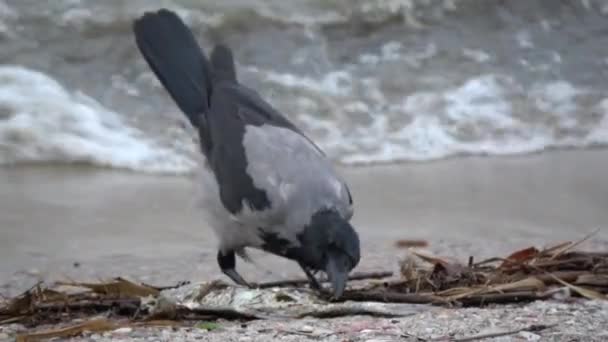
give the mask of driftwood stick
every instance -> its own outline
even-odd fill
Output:
[[[473,295],[469,297],[460,298],[455,301],[465,306],[482,306],[488,304],[495,304],[518,303],[529,302],[537,300],[546,299],[547,295],[538,293],[534,291],[519,291],[517,292],[512,292],[489,294],[485,294]]]
[[[256,286],[259,288],[283,287],[290,286],[294,286],[305,285],[309,283],[308,279],[304,278],[297,278],[299,279],[282,280],[270,282],[261,283]],[[385,278],[393,276],[393,272],[387,271],[383,271],[379,272],[366,272],[354,273],[347,279],[352,280],[380,279]],[[318,280],[321,282],[327,282],[327,280]]]
[[[481,334],[470,336],[469,337],[455,338],[448,339],[447,341],[453,342],[467,342],[499,337],[514,335],[524,331],[529,332],[537,332],[551,328],[556,326],[559,324],[555,324],[547,325],[542,324],[540,325],[531,325],[523,328],[493,333]],[[445,339],[433,339],[432,341],[446,341]]]
[[[140,309],[140,299],[102,299],[100,300],[81,300],[76,302],[66,303],[62,302],[50,303],[40,303],[35,306],[35,311],[40,312],[60,312],[68,310],[74,312],[102,312],[110,310],[117,310],[122,315],[132,315]],[[236,319],[242,319],[247,320],[256,319],[257,317],[253,315],[242,313],[228,309],[196,308],[192,309],[186,307],[180,306],[174,309],[176,311],[168,314],[174,318],[180,318],[186,320],[199,319],[202,317],[209,319],[213,318]]]
[[[547,295],[538,293],[534,291],[523,291],[502,293],[484,294],[479,294],[461,298],[452,301],[446,298],[428,293],[414,293],[408,294],[389,291],[377,291],[371,290],[365,291],[359,291],[354,290],[345,292],[340,300],[363,301],[389,302],[394,303],[425,304],[446,305],[454,303],[458,303],[464,306],[480,306],[488,304],[513,303],[527,302],[536,300],[545,299]]]
[[[70,311],[91,311],[100,312],[110,310],[116,310],[123,314],[134,314],[140,307],[140,300],[135,298],[121,298],[119,299],[101,299],[81,300],[70,302],[37,303],[34,307],[35,310],[58,312],[69,310]]]
[[[221,318],[229,320],[254,320],[259,318],[254,315],[240,312],[233,310],[229,309],[201,308],[189,308],[181,306],[178,307],[176,312],[178,317],[182,319],[189,319],[198,320],[201,316],[206,317]]]
[[[340,300],[363,301],[371,301],[382,302],[399,303],[422,304],[447,303],[439,297],[428,294],[408,294],[389,291],[377,291],[371,290],[367,291],[346,291],[340,299]]]

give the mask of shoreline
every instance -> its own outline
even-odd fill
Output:
[[[591,248],[608,246],[608,212],[604,209],[608,200],[608,183],[602,180],[608,165],[608,151],[568,151],[513,158],[472,157],[432,163],[387,165],[361,168],[339,168],[351,185],[355,206],[353,222],[362,239],[363,258],[358,270],[394,269],[401,251],[393,246],[398,239],[419,239],[428,241],[433,253],[461,258],[496,256],[536,244],[551,244],[567,240],[577,240],[599,228]],[[0,261],[0,292],[13,292],[37,279],[96,277],[124,275],[147,281],[167,282],[222,277],[215,263],[215,236],[199,222],[192,177],[171,177],[67,165],[0,167],[0,178],[6,179],[8,186],[0,187]],[[238,263],[249,278],[273,280],[298,275],[299,270],[288,261],[256,251],[251,252],[257,264]]]
[[[501,256],[532,245],[540,246],[568,240],[579,240],[596,227],[602,230],[579,249],[608,249],[607,223],[608,183],[603,175],[608,165],[608,151],[578,151],[553,153],[517,158],[475,158],[453,159],[431,164],[405,164],[356,168],[340,168],[352,187],[356,208],[354,223],[362,238],[363,259],[355,271],[396,270],[398,261],[404,250],[394,248],[396,239],[420,239],[428,241],[430,254],[459,258],[464,262],[472,254],[476,260],[490,256]],[[42,280],[49,282],[56,280],[97,281],[120,276],[138,282],[163,286],[187,280],[197,283],[224,278],[216,265],[214,237],[198,221],[191,178],[139,174],[106,169],[54,165],[0,168],[0,177],[9,181],[0,189],[0,295],[12,297]],[[245,342],[263,339],[351,341],[406,340],[404,333],[426,338],[449,336],[474,336],[481,333],[522,329],[535,325],[558,325],[540,332],[526,331],[496,339],[505,342],[514,338],[558,341],[578,339],[603,341],[608,335],[606,301],[562,300],[539,301],[523,305],[499,305],[480,308],[438,308],[431,306],[419,313],[397,319],[380,318],[363,315],[342,318],[261,320],[245,323],[219,320],[217,330],[208,331],[195,327],[138,327],[76,337],[72,341],[148,341],[153,339],[225,341],[229,338]],[[237,267],[249,281],[267,281],[303,276],[292,262],[252,250],[255,265],[239,261]],[[0,325],[0,339],[12,337],[27,329],[19,325]],[[57,329],[56,324],[41,329]]]

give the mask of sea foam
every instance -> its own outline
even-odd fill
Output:
[[[181,173],[190,171],[195,162],[165,147],[159,146],[141,132],[125,122],[124,117],[106,108],[93,99],[78,91],[69,91],[58,82],[44,73],[18,66],[0,66],[0,148],[0,164],[48,162],[71,162],[88,163],[100,166],[158,173]]]

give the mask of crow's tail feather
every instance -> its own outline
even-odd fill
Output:
[[[191,31],[175,13],[165,9],[154,12],[148,12],[134,22],[133,28],[138,48],[150,67],[181,110],[195,127],[202,125],[201,118],[209,108],[209,101],[212,89],[212,76],[210,64]]]

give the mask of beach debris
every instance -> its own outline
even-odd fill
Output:
[[[213,314],[217,312],[253,319],[260,319],[318,317],[334,317],[360,315],[369,315],[385,317],[398,317],[414,314],[428,308],[407,303],[391,303],[347,301],[331,302],[321,297],[314,291],[306,288],[294,287],[278,287],[268,288],[264,287],[253,289],[235,286],[228,286],[223,283],[216,283],[210,290],[208,284],[195,284],[162,292],[161,297],[178,305],[185,313]]]
[[[400,262],[400,279],[370,284],[365,288],[345,293],[345,298],[353,300],[377,300],[396,302],[440,304],[463,306],[532,301],[553,298],[557,294],[563,294],[567,288],[569,293],[589,299],[606,300],[608,291],[608,252],[584,252],[573,249],[590,238],[591,234],[578,241],[561,243],[541,250],[533,246],[518,250],[505,257],[495,257],[475,263],[472,256],[466,265],[453,260],[413,250]]]
[[[408,248],[406,257],[401,260],[399,273],[395,275],[391,272],[354,273],[347,291],[339,301],[331,300],[306,287],[307,279],[295,279],[258,284],[256,288],[240,287],[217,280],[196,284],[184,282],[174,286],[159,287],[136,283],[124,278],[115,278],[105,282],[60,282],[52,284],[39,283],[15,298],[0,301],[0,325],[18,323],[32,329],[45,324],[63,323],[61,328],[19,335],[17,341],[34,341],[57,337],[75,336],[86,331],[123,331],[144,325],[175,326],[187,325],[210,331],[219,328],[218,319],[244,321],[264,319],[299,319],[308,317],[319,318],[365,315],[384,317],[401,317],[423,312],[434,306],[454,307],[527,302],[546,299],[569,300],[573,297],[596,300],[608,300],[608,252],[588,252],[576,249],[581,245],[580,241],[561,243],[547,248],[527,247],[516,251],[505,257],[496,257],[476,262],[472,256],[465,263],[412,248]],[[534,332],[534,328],[521,331]]]
[[[109,281],[96,283],[84,282],[59,282],[52,284],[40,283],[0,306],[0,324],[13,323],[17,322],[32,326],[55,321],[60,317],[79,317],[88,316],[98,313],[106,313],[114,317],[126,317],[134,319],[175,319],[194,320],[223,318],[248,320],[267,317],[279,312],[282,317],[325,316],[335,316],[361,314],[369,314],[383,316],[397,316],[413,312],[408,306],[397,305],[401,310],[382,303],[373,303],[365,306],[360,303],[332,303],[307,288],[298,286],[306,284],[306,279],[297,279],[280,282],[261,284],[254,289],[235,286],[217,280],[198,284],[183,283],[179,286],[158,287],[135,283],[123,278],[114,278]],[[393,272],[372,272],[370,273],[356,273],[351,276],[352,280],[376,279],[391,276]]]
[[[104,296],[109,296],[119,298],[157,296],[160,292],[158,289],[144,284],[137,284],[129,281],[123,278],[118,277],[108,282],[100,283],[59,282],[58,281],[57,285],[69,286],[79,288],[86,288],[91,290],[95,293]]]
[[[46,340],[54,338],[65,338],[77,336],[85,332],[95,333],[96,332],[102,332],[114,330],[120,327],[118,324],[107,319],[93,319],[85,322],[65,327],[37,332],[23,334],[16,336],[16,342],[30,342]]]

